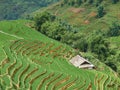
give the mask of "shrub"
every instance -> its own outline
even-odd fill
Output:
[[[115,4],[120,0],[112,0],[112,3]]]
[[[92,40],[88,42],[90,42],[89,46],[90,45],[89,47],[90,51],[98,55],[98,59],[103,60],[107,59],[105,58],[108,57],[109,53],[109,42],[107,42],[104,38],[104,36],[100,35],[96,36],[97,37],[94,36],[90,39]]]
[[[104,16],[105,12],[104,11],[104,7],[103,6],[99,6],[97,10],[97,17],[100,18]]]
[[[107,65],[113,69],[115,71],[117,71],[117,66],[112,62],[109,61],[105,64]]]
[[[56,17],[47,12],[43,12],[45,13],[38,14],[35,18],[35,26],[38,31],[40,31],[42,24],[46,22],[47,21],[54,21]]]
[[[95,1],[93,0],[89,0],[88,3],[91,4]]]
[[[107,35],[111,37],[114,36],[119,36],[120,34],[120,25],[114,22],[112,25],[112,27],[110,27],[107,33]]]
[[[64,27],[60,25],[60,23],[56,21],[52,22],[49,22],[49,21],[45,23],[41,26],[41,33],[42,33],[48,36],[49,37],[59,41],[61,41],[62,38],[66,31],[66,27],[65,29]]]

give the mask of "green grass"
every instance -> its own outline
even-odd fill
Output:
[[[110,28],[113,24],[115,22],[119,24],[120,24],[120,2],[119,2],[115,4],[111,4],[113,3],[109,0],[104,0],[100,5],[104,7],[104,9],[105,15],[103,17],[99,18],[96,17],[97,13],[98,13],[97,11],[98,7],[95,4],[97,3],[90,4],[86,3],[82,3],[80,6],[74,7],[76,6],[71,6],[67,4],[64,4],[62,7],[61,4],[62,1],[57,3],[58,4],[51,5],[53,6],[46,7],[41,10],[37,10],[36,12],[33,12],[33,15],[39,14],[45,11],[46,11],[54,15],[58,18],[62,20],[64,22],[76,28],[78,28],[78,33],[84,36],[84,38],[89,38],[88,36],[90,36],[94,33],[97,32],[98,34],[94,35],[97,36],[99,33],[99,30],[100,32],[100,34],[107,33]],[[117,68],[117,72],[118,74],[120,69],[119,64],[120,66],[119,60],[119,56],[118,58],[120,51],[120,36],[115,36],[117,37],[105,37],[106,40],[107,38],[110,47],[109,48],[111,52],[115,53],[108,56],[111,61],[115,63],[113,63]],[[104,69],[106,70],[102,71],[106,73],[108,72],[112,72],[107,68]],[[96,65],[98,65],[94,63],[98,60],[93,59],[95,60],[90,59],[92,60],[90,61]],[[80,11],[76,13],[74,11],[77,9],[81,10]],[[101,67],[103,66],[102,62],[101,65],[99,62],[99,66]],[[89,49],[87,53],[84,54],[90,54]],[[92,54],[92,56],[97,57],[96,55]],[[98,0],[94,0],[95,3]],[[116,62],[114,59],[116,56]],[[113,60],[110,58],[114,57]],[[106,36],[108,36],[107,34]],[[108,58],[107,59],[108,61]]]
[[[32,90],[48,90],[53,89],[57,90],[60,89],[67,90],[65,89],[71,90],[75,89],[79,90],[83,90],[90,89],[95,90],[98,88],[106,90],[111,89],[113,88],[117,90],[120,82],[120,79],[116,76],[115,76],[113,71],[111,69],[106,71],[107,70],[99,71],[101,70],[89,70],[79,69],[75,67],[69,63],[70,58],[76,55],[76,54],[75,50],[65,44],[61,44],[61,43],[51,39],[26,26],[27,22],[28,23],[32,21],[17,20],[15,21],[4,21],[0,22],[0,30],[5,33],[0,33],[0,43],[1,47],[0,48],[2,53],[4,57],[0,59],[1,66],[0,71],[2,71],[1,75],[0,76],[2,83],[1,83],[3,90],[9,89],[13,89],[18,90],[16,89],[25,90],[27,89]],[[103,67],[106,69],[109,68],[103,64],[99,62],[99,67]],[[4,63],[3,62],[7,61],[8,58],[8,62]],[[112,86],[108,88],[108,86],[112,85]],[[98,81],[99,79],[99,83],[97,83]],[[6,33],[5,35],[3,34]],[[95,76],[98,75],[97,77]]]
[[[96,30],[101,30],[106,31],[110,27],[112,23],[118,21],[120,24],[120,14],[119,16],[120,10],[119,11],[120,7],[120,2],[119,2],[116,4],[112,4],[110,1],[106,0],[107,1],[102,1],[104,2],[100,4],[103,5],[105,13],[107,13],[101,18],[96,18],[97,12],[97,6],[96,8],[95,3],[92,5],[91,5],[84,3],[79,6],[80,7],[69,6],[65,4],[65,5],[61,7],[60,4],[62,3],[60,2],[57,4],[53,4],[55,5],[51,6],[38,10],[37,11],[33,13],[33,15],[46,11],[51,13],[51,14],[55,15],[59,18],[73,26],[78,27],[81,32],[88,34],[90,34],[90,32],[92,32]],[[73,12],[74,11],[77,9],[80,9],[81,11],[77,13]],[[86,23],[84,22],[88,21],[88,23]],[[94,2],[96,2],[95,0]],[[81,10],[82,9],[84,10]]]

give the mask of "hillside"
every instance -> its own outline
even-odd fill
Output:
[[[44,7],[51,4],[56,2],[57,1],[59,0],[0,0],[0,20],[6,19],[9,20],[17,19],[21,17],[24,18],[29,18],[29,14],[34,11],[42,7]]]
[[[89,56],[86,52],[93,56],[109,66],[114,70],[120,74],[120,50],[120,1],[118,0],[71,0],[71,1],[64,0],[47,7],[40,9],[43,11],[38,10],[32,13],[32,15],[35,15],[41,13],[48,12],[53,15],[57,17],[59,23],[60,22],[61,23],[62,21],[62,26],[66,26],[67,28],[65,29],[70,31],[69,28],[72,27],[72,30],[76,33],[67,33],[67,35],[65,34],[60,41],[69,45],[74,48],[76,48],[80,50],[81,52],[85,53],[85,57],[87,54],[89,58]],[[47,25],[49,23],[44,23],[42,27],[45,29],[46,28],[48,28]],[[78,4],[78,1],[82,1],[80,2]],[[47,36],[51,37],[49,34]],[[106,44],[107,42],[107,46]]]
[[[28,24],[32,23],[32,21],[18,20],[14,21],[1,21],[0,24],[0,70],[1,74],[0,75],[0,79],[1,83],[0,84],[0,88],[3,90],[13,89],[18,90],[18,89],[23,90],[29,89],[30,90],[49,90],[51,89],[56,90],[60,89],[64,90],[68,89],[69,90],[99,90],[119,90],[120,88],[120,79],[116,76],[115,72],[110,69],[110,68],[103,64],[98,61],[96,62],[92,62],[99,68],[96,70],[88,70],[75,68],[74,66],[69,63],[70,58],[76,55],[77,53],[76,51],[67,45],[51,39],[28,27]],[[105,67],[101,69],[100,68],[100,67]],[[92,60],[95,61],[97,60]]]
[[[107,30],[112,23],[112,22],[116,22],[115,21],[120,23],[120,10],[119,12],[120,6],[120,2],[119,2],[115,4],[114,5],[111,1],[113,0],[107,0],[102,2],[99,6],[103,6],[104,7],[104,11],[106,14],[101,18],[96,18],[98,11],[97,13],[98,6],[96,6],[97,0],[96,0],[91,4],[90,4],[87,2],[80,3],[82,4],[78,6],[73,5],[69,5],[68,3],[63,4],[63,2],[60,2],[56,4],[52,5],[48,7],[42,8],[42,10],[41,11],[37,10],[38,11],[34,12],[35,14],[38,13],[46,11],[51,13],[56,16],[68,23],[74,26],[75,27],[77,27],[82,31],[86,33],[91,32],[94,30]],[[71,2],[73,1],[68,1]],[[76,0],[72,0],[74,1]]]

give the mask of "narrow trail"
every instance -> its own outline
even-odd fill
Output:
[[[20,39],[24,39],[24,38],[16,36],[17,35],[14,35],[4,32],[0,30],[0,34],[1,33],[14,37]]]

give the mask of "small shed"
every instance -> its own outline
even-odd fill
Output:
[[[70,60],[70,64],[71,62],[75,67],[87,69],[94,69],[95,67],[92,63],[85,59],[79,55],[78,55],[74,57]]]

